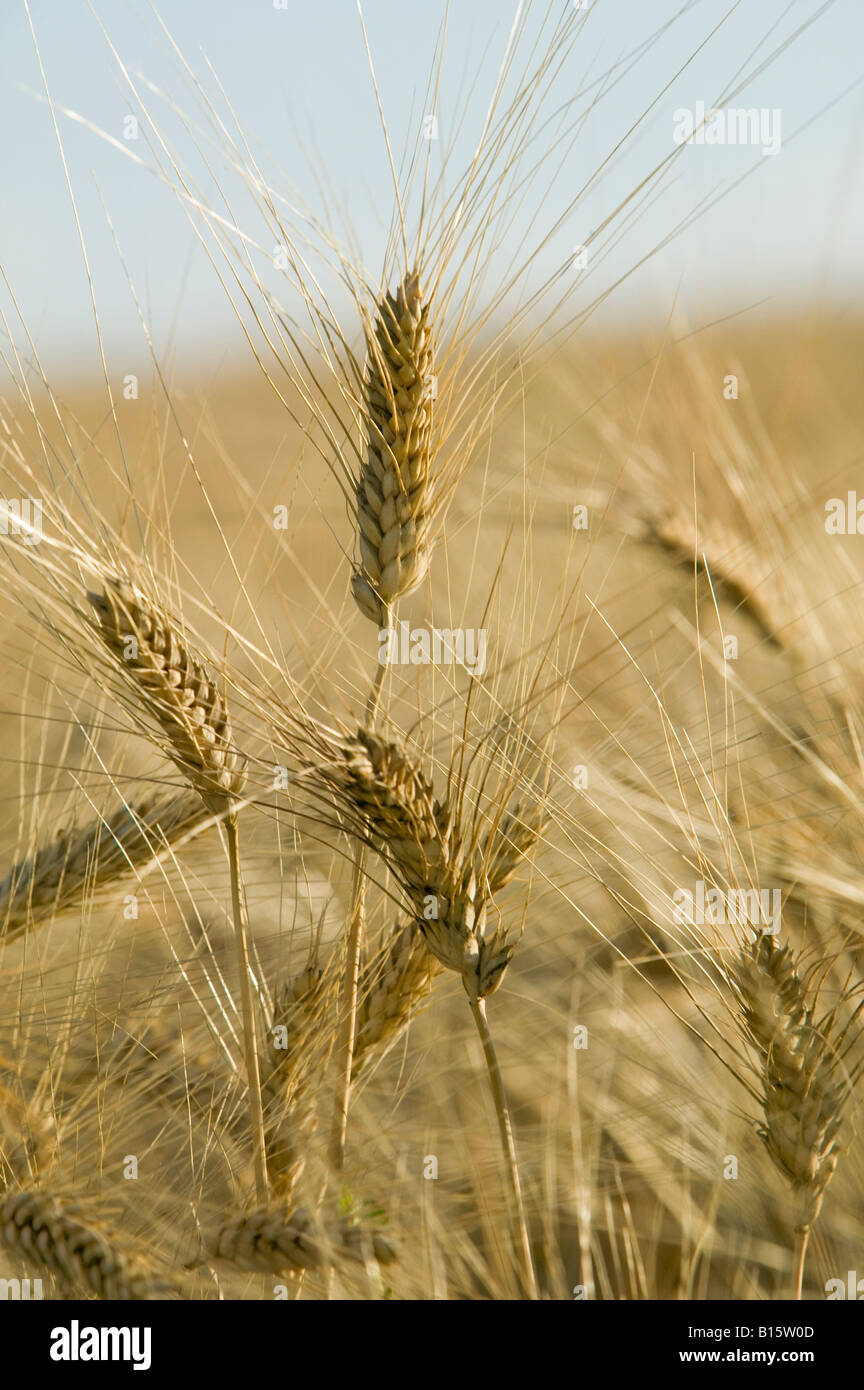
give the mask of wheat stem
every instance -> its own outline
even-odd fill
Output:
[[[795,1228],[795,1237],[793,1299],[801,1302],[804,1270],[810,1232],[810,1224]]]
[[[263,1206],[269,1199],[263,1110],[248,948],[246,912],[241,888],[238,819],[235,812],[226,817],[225,831],[231,881],[232,909],[239,975],[245,1063],[248,1090],[256,1195],[257,1202]]]
[[[331,1159],[337,1171],[343,1171],[354,1057],[359,983],[365,922],[366,846],[359,845],[356,852],[352,884],[351,905],[342,996],[342,1023],[337,1052],[340,1068],[335,1105],[331,1143]],[[366,727],[371,728],[378,710],[383,684],[384,664],[379,664],[366,705]],[[389,623],[389,613],[384,619]]]
[[[367,702],[365,718],[366,727],[372,729],[379,705],[382,691],[384,674],[386,668],[384,664],[379,662]],[[385,614],[385,626],[390,626],[390,615]]]
[[[365,848],[359,847],[356,854],[352,886],[352,902],[347,941],[346,960],[342,991],[342,1017],[338,1046],[339,1074],[331,1142],[331,1158],[337,1170],[341,1172],[344,1162],[356,1023],[359,974],[365,921]]]
[[[498,1121],[500,1137],[513,1198],[523,1285],[530,1300],[539,1299],[539,1294],[527,1227],[512,1126],[499,1063],[486,1016],[485,1000],[469,996],[469,1001],[482,1046]]]

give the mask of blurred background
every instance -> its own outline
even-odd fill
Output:
[[[297,207],[309,206],[356,248],[374,279],[379,277],[392,200],[387,158],[356,0],[166,0],[162,3],[9,0],[0,14],[0,118],[5,135],[0,262],[49,376],[81,378],[97,368],[92,306],[74,208],[83,234],[105,349],[127,371],[146,354],[130,279],[161,359],[209,365],[244,349],[237,322],[177,196],[153,170],[167,167],[164,150],[147,122],[144,107],[200,179],[197,141],[227,201],[221,211],[254,237],[259,231],[240,180],[224,159],[224,130],[247,144],[263,175]],[[854,314],[860,306],[864,277],[859,241],[864,209],[862,169],[864,12],[856,0],[689,0],[589,0],[580,41],[555,73],[545,124],[532,138],[548,144],[571,130],[521,214],[526,230],[542,201],[542,226],[550,231],[532,272],[535,285],[557,269],[674,148],[675,111],[728,105],[780,112],[781,148],[772,156],[753,146],[684,147],[618,241],[585,276],[584,303],[633,271],[598,311],[598,321],[632,325],[663,321],[675,305],[692,324],[743,311]],[[447,158],[454,179],[471,154],[519,5],[503,0],[366,0],[362,11],[396,164],[432,114],[438,123],[430,161],[433,175]],[[528,24],[547,33],[569,8],[567,0],[531,7]],[[439,42],[445,51],[437,93],[427,90],[432,57]],[[224,127],[209,123],[201,92],[215,99]],[[261,245],[259,259],[265,275],[274,247]]]

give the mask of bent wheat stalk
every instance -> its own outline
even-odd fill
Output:
[[[539,1296],[529,1237],[511,1123],[499,1065],[485,1013],[485,998],[499,987],[516,945],[503,929],[487,930],[487,915],[493,884],[500,886],[509,879],[537,843],[545,821],[539,805],[530,815],[515,808],[483,845],[465,845],[454,829],[456,808],[435,798],[433,785],[397,744],[389,743],[369,731],[363,729],[343,744],[340,759],[319,769],[319,775],[342,794],[345,819],[388,863],[413,909],[415,924],[439,965],[460,975],[482,1043],[514,1205],[519,1261],[524,1289],[531,1299]]]
[[[268,1197],[264,1127],[248,947],[246,911],[241,882],[237,801],[245,784],[245,762],[234,745],[226,703],[207,667],[191,653],[175,622],[125,579],[106,578],[102,595],[88,595],[98,615],[98,633],[131,684],[147,714],[159,725],[166,739],[165,750],[197,792],[208,812],[222,817],[231,883],[231,897],[240,986],[245,1062],[249,1099],[256,1192],[260,1203]]]

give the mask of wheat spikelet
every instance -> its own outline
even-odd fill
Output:
[[[803,1199],[803,1227],[814,1221],[842,1150],[843,1111],[853,1089],[857,1068],[846,1067],[842,1057],[859,1014],[857,1009],[843,1027],[839,1022],[838,1005],[819,1017],[816,1012],[818,988],[799,974],[798,963],[788,945],[779,946],[773,936],[764,935],[742,952],[733,976],[739,992],[743,1030],[760,1055],[762,1073],[764,1126],[759,1132],[774,1163]]]
[[[442,968],[412,924],[394,926],[381,950],[366,966],[361,977],[352,1075],[356,1077],[391,1046],[428,998],[433,980]]]
[[[207,809],[196,794],[184,793],[161,797],[153,796],[135,804],[119,808],[111,817],[81,829],[75,827],[58,832],[53,840],[38,847],[34,854],[16,864],[0,885],[0,940],[9,941],[23,930],[75,903],[85,889],[100,889],[132,869],[141,868],[167,846],[193,830],[207,818]]]
[[[103,595],[88,595],[99,616],[99,632],[104,642],[134,686],[148,712],[160,725],[168,741],[168,752],[212,813],[221,815],[241,792],[244,784],[243,760],[235,749],[225,702],[205,665],[192,656],[171,620],[161,614],[149,599],[125,580],[114,578],[105,582]]]
[[[143,1300],[165,1297],[168,1287],[165,1282],[155,1279],[140,1256],[123,1251],[102,1231],[79,1219],[76,1207],[64,1207],[56,1198],[38,1191],[26,1191],[7,1195],[0,1205],[0,1242],[38,1273],[49,1272],[54,1276],[60,1295],[75,1298],[87,1293],[109,1300]]]
[[[428,566],[428,532],[430,516],[430,470],[434,387],[433,340],[428,303],[421,292],[419,271],[413,270],[405,276],[395,294],[389,293],[379,302],[374,322],[367,330],[367,359],[362,416],[366,435],[366,460],[356,484],[358,535],[361,563],[352,580],[353,597],[364,614],[379,626],[385,625],[388,609],[397,598],[413,589],[422,579]]]
[[[326,1232],[326,1241],[319,1236],[320,1227],[302,1207],[294,1210],[286,1203],[254,1210],[223,1225],[207,1245],[209,1257],[244,1271],[290,1275],[311,1268],[319,1268],[328,1262],[329,1246],[352,1261],[363,1263],[371,1257],[384,1266],[395,1259],[394,1247],[380,1232],[344,1219]]]

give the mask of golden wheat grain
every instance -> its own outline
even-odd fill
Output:
[[[73,1298],[88,1294],[110,1300],[143,1300],[167,1297],[170,1287],[164,1280],[156,1278],[142,1256],[122,1250],[105,1231],[79,1218],[78,1210],[41,1191],[26,1191],[7,1195],[0,1205],[0,1243],[38,1273],[51,1272],[61,1295]]]
[[[395,292],[381,298],[373,324],[367,328],[367,357],[362,414],[366,438],[366,459],[357,482],[357,519],[361,562],[352,579],[352,590],[359,609],[379,627],[385,625],[391,604],[418,585],[428,568],[428,530],[430,522],[430,475],[434,389],[433,344],[429,305],[421,290],[418,270],[407,273]]]
[[[168,796],[153,796],[119,809],[109,817],[84,828],[73,827],[58,832],[52,841],[39,846],[31,857],[18,861],[0,885],[0,941],[8,941],[31,926],[79,901],[84,893],[102,889],[127,872],[141,868],[182,837],[190,833],[206,819],[208,814],[198,795],[182,792]]]

